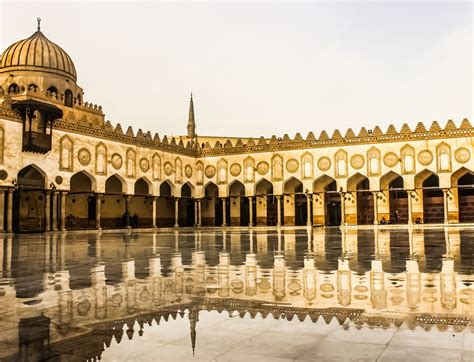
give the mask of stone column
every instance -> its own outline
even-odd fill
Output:
[[[202,200],[200,199],[197,200],[198,213],[198,217],[197,226],[200,227],[202,226],[202,211],[201,204]]]
[[[248,197],[249,203],[249,227],[253,227],[253,197],[251,196]]]
[[[7,226],[6,230],[8,234],[13,232],[13,219],[12,221],[13,215],[13,194],[14,190],[13,188],[9,188],[7,192]]]
[[[342,192],[340,193],[341,197],[341,226],[344,226],[346,224],[345,213],[345,194],[347,193]]]
[[[378,225],[379,224],[378,217],[378,193],[379,192],[376,191],[372,192],[373,196],[374,210],[374,225]]]
[[[177,196],[175,199],[175,222],[174,227],[177,228],[179,227],[179,199]]]
[[[407,191],[408,199],[408,224],[411,225],[413,224],[412,215],[412,199],[413,191]]]
[[[52,196],[52,230],[57,232],[58,228],[58,193],[57,191],[53,191]]]
[[[223,221],[222,226],[225,227],[226,227],[226,198],[222,198],[223,210]]]
[[[45,231],[50,231],[51,229],[50,217],[51,215],[51,192],[50,190],[46,190],[45,193]]]
[[[192,199],[194,203],[194,227],[197,227],[198,223],[198,203],[196,199]]]
[[[157,214],[156,206],[157,202],[157,198],[158,197],[154,196],[152,198],[152,226],[153,228],[157,228],[157,222],[156,224]]]
[[[66,229],[66,195],[67,193],[63,191],[61,191],[60,196],[60,229],[63,231],[67,230]]]
[[[313,195],[309,194],[310,193],[306,194],[307,202],[307,226],[312,226],[311,208],[312,196]]]
[[[277,227],[281,227],[281,195],[276,195],[277,201]]]
[[[96,228],[97,230],[101,230],[101,207],[102,195],[100,194],[96,194]]]
[[[444,212],[444,223],[447,224],[449,223],[448,210],[448,200],[449,194],[448,196],[449,190],[450,189],[443,189],[443,194]]]
[[[130,208],[131,200],[132,196],[130,195],[125,195],[126,211],[128,211],[129,214],[130,212]]]
[[[3,189],[0,189],[0,232],[3,232],[5,229],[5,215],[4,211],[5,203],[5,193]]]

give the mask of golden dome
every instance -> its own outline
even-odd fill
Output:
[[[6,49],[1,56],[0,61],[0,73],[19,71],[38,71],[51,73],[61,75],[73,79],[75,82],[77,78],[75,67],[70,57],[61,47],[47,39],[41,31],[39,24],[40,20],[38,18],[38,29],[33,35],[26,39],[21,40],[13,44]]]

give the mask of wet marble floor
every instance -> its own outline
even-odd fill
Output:
[[[181,361],[244,361],[322,360],[327,361],[474,361],[474,228],[436,228],[420,227],[403,229],[337,228],[299,230],[295,229],[215,230],[164,232],[59,233],[44,235],[16,235],[0,237],[0,361],[28,360]]]

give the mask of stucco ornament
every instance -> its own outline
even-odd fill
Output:
[[[399,159],[399,158],[396,153],[391,152],[387,152],[389,153],[386,153],[383,160],[384,164],[388,167],[393,167],[398,163]]]
[[[141,171],[143,172],[147,172],[148,171],[150,166],[149,162],[146,158],[142,158],[139,163]]]
[[[363,156],[359,154],[357,154],[352,156],[350,162],[351,166],[355,169],[361,169],[364,165],[365,161]]]
[[[293,173],[297,171],[298,171],[299,165],[299,161],[293,158],[291,159],[289,159],[286,164],[286,168],[288,172]]]
[[[455,152],[455,157],[456,161],[463,164],[469,161],[471,157],[470,153],[468,149],[464,147],[460,147],[462,148],[458,148]]]
[[[215,176],[216,172],[216,168],[214,166],[210,165],[207,165],[205,169],[205,175],[207,178],[211,178]]]
[[[242,168],[240,164],[236,163],[233,163],[230,167],[230,174],[235,177],[239,176],[241,172]]]
[[[418,159],[419,163],[425,166],[430,165],[433,160],[433,155],[431,151],[427,150],[423,150],[418,153]]]
[[[328,157],[324,156],[324,157],[319,158],[318,163],[317,162],[318,168],[322,171],[327,171],[331,166],[331,161]]]
[[[269,164],[267,162],[263,161],[262,161],[257,164],[257,172],[262,176],[267,174],[269,170]]]
[[[78,159],[79,163],[83,166],[86,166],[90,164],[91,160],[91,155],[90,151],[85,148],[81,148],[78,153]]]
[[[122,157],[117,153],[114,153],[111,158],[111,163],[115,170],[116,168],[117,170],[121,168],[123,163]]]
[[[191,178],[193,173],[192,167],[190,165],[186,165],[185,168],[185,175],[187,178]]]
[[[170,176],[172,174],[173,170],[172,164],[169,162],[165,162],[164,167],[164,172],[166,176]]]

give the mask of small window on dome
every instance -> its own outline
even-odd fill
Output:
[[[73,95],[72,93],[69,89],[65,91],[65,106],[70,107],[74,106],[73,105]]]
[[[20,92],[20,88],[19,87],[16,83],[12,83],[9,87],[8,89],[8,93],[18,93]]]
[[[58,95],[58,91],[56,87],[52,86],[50,86],[47,90],[47,92],[51,93],[49,94],[54,94],[56,96]]]
[[[31,91],[36,92],[38,90],[38,86],[35,84],[33,83],[28,86],[28,90]]]

